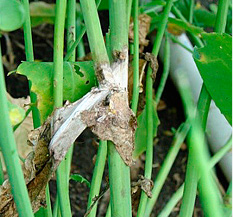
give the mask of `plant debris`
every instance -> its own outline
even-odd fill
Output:
[[[139,188],[144,191],[149,198],[153,197],[152,196],[152,192],[151,192],[154,185],[152,180],[148,179],[141,175],[139,175],[139,180],[137,182],[133,182],[132,185],[132,193],[136,194],[135,193],[139,190]]]
[[[53,162],[49,154],[48,145],[50,141],[51,137],[50,128],[50,118],[46,123],[35,131],[33,131],[29,136],[29,142],[33,147],[33,151],[29,153],[24,163],[23,168],[24,176],[32,206],[34,212],[38,211],[41,206],[45,206],[45,189],[47,184],[56,168],[53,167]],[[1,216],[6,217],[10,216],[13,217],[19,216],[18,215],[11,191],[11,187],[7,179],[0,188],[0,212]]]
[[[146,39],[146,37],[148,33],[150,28],[151,18],[151,17],[146,14],[140,14],[138,18],[139,22],[139,39],[140,51],[141,53],[144,48],[144,46],[148,46],[149,42],[150,41]],[[133,20],[132,18],[130,23],[129,30],[129,40],[132,44],[134,41],[134,25]]]
[[[108,102],[106,107],[106,101],[99,106],[95,107],[90,111],[86,111],[82,112],[82,119],[92,131],[95,134],[102,140],[109,140],[113,142],[118,152],[124,161],[127,165],[131,166],[133,161],[132,158],[132,153],[134,149],[134,135],[136,128],[136,119],[131,110],[128,106],[128,102],[125,100],[127,93],[125,92],[115,92],[106,98]]]

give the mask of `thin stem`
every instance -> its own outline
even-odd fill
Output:
[[[159,217],[167,217],[169,216],[176,205],[182,198],[184,189],[184,184],[182,184],[178,190],[173,194],[169,201],[163,209],[158,216]],[[231,146],[232,138],[216,153],[215,154],[215,155],[211,157],[210,161],[208,163],[208,168],[210,169],[214,167],[225,155],[225,154],[231,150]],[[230,188],[231,190],[231,187]]]
[[[84,26],[79,33],[77,38],[68,51],[64,59],[64,61],[67,61],[70,57],[74,51],[75,49],[78,45],[86,32],[86,26]],[[98,8],[101,2],[101,0],[97,0],[97,4],[96,2],[97,8]]]
[[[76,34],[75,24],[76,20],[76,0],[67,0],[67,48],[68,52],[71,48],[71,47],[75,40]],[[75,62],[75,51],[74,49],[71,53],[70,57],[66,60],[68,61]]]
[[[64,36],[65,17],[66,11],[66,0],[57,0],[56,5],[55,23],[54,36],[54,73],[53,84],[54,108],[62,107],[63,103],[63,58]],[[67,217],[72,216],[71,212],[69,196],[69,192],[67,187],[68,185],[66,176],[63,175],[66,174],[66,163],[64,159],[59,166],[57,170],[57,187],[58,191],[59,203],[62,215]]]
[[[189,22],[192,23],[193,23],[194,8],[195,4],[195,0],[190,0],[189,3]]]
[[[171,39],[173,43],[176,43],[191,53],[193,53],[193,50],[192,50],[184,44],[180,42],[181,41],[177,39],[177,37],[169,33],[168,32],[168,37]]]
[[[163,209],[159,214],[158,217],[167,217],[169,216],[176,205],[181,199],[183,195],[184,188],[184,184],[182,184],[179,188],[172,196],[169,201],[168,201]]]
[[[3,155],[6,166],[9,179],[12,189],[12,191],[16,205],[18,213],[20,217],[32,217],[33,215],[30,200],[28,194],[27,188],[25,184],[24,178],[17,151],[12,128],[9,117],[8,112],[7,100],[6,95],[6,89],[4,79],[4,73],[2,63],[1,46],[0,49],[0,106],[1,104],[0,111],[0,145]]]
[[[102,179],[104,171],[107,154],[107,141],[100,141],[99,144],[98,152],[97,154],[95,166],[92,178],[91,184],[88,201],[88,205],[87,210],[88,210],[93,202],[93,199],[97,196],[99,195],[101,184]],[[96,216],[97,208],[97,203],[96,203],[91,210],[89,215],[87,216],[90,217],[94,217]]]
[[[219,193],[208,166],[209,156],[206,144],[204,138],[204,132],[199,121],[199,117],[195,113],[195,107],[194,107],[188,82],[183,72],[179,71],[180,77],[178,81],[178,86],[180,90],[186,113],[186,116],[190,118],[191,128],[188,138],[189,148],[189,158],[190,156],[192,161],[188,167],[191,172],[192,170],[192,165],[196,165],[197,170],[189,176],[195,177],[189,186],[185,184],[186,192],[191,192],[192,194],[186,194],[184,189],[184,196],[186,196],[187,201],[193,201],[192,199],[188,200],[191,197],[195,198],[196,194],[196,188],[193,194],[194,190],[191,188],[195,188],[199,176],[201,176],[199,185],[200,195],[204,210],[207,216],[215,217],[222,216],[222,211],[220,207],[221,201],[220,203]],[[192,212],[193,208],[187,206],[185,198],[183,198],[182,206],[187,208],[181,208],[180,217],[187,217],[192,216]],[[190,210],[190,213],[187,213],[186,209]],[[186,172],[189,173],[189,171]],[[193,206],[193,204],[190,205]]]
[[[164,161],[155,181],[154,182],[154,187],[152,191],[152,198],[149,199],[146,206],[146,209],[144,217],[149,217],[151,213],[156,202],[160,192],[164,184],[167,177],[179,151],[181,146],[185,139],[190,128],[188,121],[186,121],[186,122],[182,124],[176,132],[170,149]]]
[[[134,42],[133,65],[133,89],[132,104],[131,108],[136,115],[137,111],[139,95],[139,88],[140,90],[139,83],[139,36],[138,25],[139,27],[138,20],[138,4],[139,4],[138,0],[134,0],[133,8],[134,16]]]
[[[229,6],[229,0],[219,0],[217,15],[216,20],[215,27],[215,31],[218,33],[224,33],[225,31],[227,19],[227,15]]]
[[[4,174],[3,167],[2,162],[3,164],[2,157],[0,157],[0,184],[1,186],[4,181]]]
[[[189,161],[193,161],[188,165],[193,165],[193,167],[191,167],[187,166],[187,170],[186,174],[187,181],[185,178],[185,187],[183,199],[183,202],[181,206],[180,217],[187,217],[192,216],[195,200],[196,194],[194,194],[194,189],[195,191],[197,187],[198,175],[197,170],[193,168],[196,164],[195,156],[194,149],[193,147],[189,152]],[[208,114],[209,109],[211,100],[211,98],[204,84],[202,86],[201,92],[199,96],[197,108],[198,110],[198,115],[200,119],[200,122],[203,132],[205,132]],[[227,22],[221,21],[226,19],[227,15],[227,11],[223,5],[226,2],[224,0],[220,0],[221,7],[218,8],[218,14],[220,10],[221,12],[221,18],[219,15],[216,24],[216,29],[220,32],[224,30],[225,26],[224,27],[219,27],[219,23],[225,24],[226,25],[226,23]],[[200,188],[207,183],[211,181],[208,180],[204,180],[204,178],[203,177],[200,181]],[[205,189],[201,189],[203,190],[203,197],[208,197],[207,193],[206,193]],[[204,45],[197,40],[197,46],[202,46]],[[211,213],[212,210],[207,206],[206,205],[206,209]],[[213,202],[218,199],[214,198],[213,197]],[[193,177],[192,179],[189,177]],[[228,8],[228,3],[227,6]]]
[[[86,28],[90,47],[92,55],[92,57],[96,64],[107,62],[108,63],[109,61],[107,53],[105,46],[101,28],[96,5],[94,0],[87,0],[89,1],[84,0],[80,0],[81,6],[82,11]]]
[[[76,0],[67,0],[67,50],[69,50],[75,39],[76,28]],[[60,178],[64,180],[63,183],[67,185],[63,186],[63,187],[64,188],[68,195],[67,198],[69,201],[69,187],[70,171],[72,159],[74,144],[70,147],[70,148],[67,153],[64,161],[66,165],[65,166],[65,174],[61,177]],[[67,61],[75,62],[76,54],[75,49]]]
[[[127,14],[128,24],[128,28],[126,29],[129,29],[130,21],[131,14],[132,4],[133,0],[127,0]]]
[[[81,38],[79,43],[77,44],[77,57],[79,58],[83,58],[85,55],[85,49],[83,39]],[[76,19],[76,35],[78,35],[79,36],[82,32],[83,28],[84,28],[82,24],[82,20],[79,15]],[[75,46],[74,50],[75,50],[76,46]],[[70,50],[73,50],[71,49],[72,47],[71,47]],[[71,45],[73,46],[75,44]],[[77,37],[76,39],[78,39]]]
[[[25,20],[23,27],[24,33],[25,48],[26,56],[26,60],[30,62],[34,61],[33,48],[32,38],[31,27],[30,13],[29,6],[29,1],[27,0],[22,0],[24,6],[26,19]],[[33,124],[34,128],[35,128],[39,127],[41,123],[40,120],[40,116],[39,111],[35,105],[37,100],[36,94],[30,91],[30,96],[32,107]],[[31,91],[31,83],[29,80],[29,88]]]
[[[147,143],[146,154],[145,171],[144,175],[146,179],[151,179],[152,168],[153,160],[153,86],[152,73],[152,69],[149,67],[147,74],[146,81],[146,122],[147,132],[146,145]],[[160,26],[158,30],[153,48],[152,52],[157,58],[158,53],[167,24],[168,18],[173,2],[172,0],[168,0],[166,5],[164,9],[163,15]],[[139,206],[137,215],[138,217],[142,217],[144,216],[147,200],[147,195],[142,190]]]
[[[111,217],[111,204],[109,203],[105,217]]]
[[[170,66],[170,45],[167,35],[165,39],[164,54],[164,58],[163,71],[159,86],[155,96],[155,101],[157,106],[159,102],[161,98],[161,96],[163,91],[168,77]]]

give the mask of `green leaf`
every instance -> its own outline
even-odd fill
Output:
[[[135,134],[135,149],[133,153],[133,158],[135,159],[141,155],[146,149],[146,139],[147,135],[146,120],[146,107],[145,107],[140,115],[138,116],[137,121],[138,126],[137,127]],[[155,102],[154,101],[153,108],[153,134],[155,138],[157,135],[157,130],[158,126],[160,123],[157,113],[156,106]]]
[[[82,176],[79,174],[72,174],[70,177],[70,179],[76,181],[76,182],[85,183],[90,189],[90,182]]]
[[[214,13],[207,10],[203,8],[198,9],[194,10],[194,15],[199,25],[205,27],[214,27],[216,18],[216,14],[214,14]]]
[[[16,0],[0,0],[0,30],[5,31],[12,31],[17,29],[20,28],[23,24],[25,20],[25,13],[23,5],[18,1]]]
[[[207,44],[201,48],[195,48],[193,57],[201,75],[203,79],[205,85],[212,98],[220,110],[225,116],[229,123],[232,124],[232,38],[229,34],[206,33],[201,35]]]
[[[18,124],[22,121],[23,121],[24,118],[26,113],[25,110],[17,105],[14,104],[8,101],[8,108],[10,119],[12,126],[14,126]]]
[[[55,4],[50,4],[40,1],[38,2],[31,2],[30,5],[30,9],[31,23],[32,27],[34,27],[44,23],[53,24],[54,24],[55,16]]]
[[[26,76],[32,83],[31,89],[37,96],[37,105],[40,112],[42,122],[53,112],[53,94],[52,90],[53,74],[53,63],[45,62],[22,62],[17,69],[17,73]],[[86,62],[78,62],[72,63],[68,62],[64,62],[63,91],[63,99],[73,102],[79,99],[91,90],[91,88],[97,84],[94,70],[94,66],[92,61],[88,61]]]
[[[187,22],[185,22],[180,19],[173,18],[169,17],[168,19],[168,23],[174,27],[174,28],[178,28],[185,31],[195,34],[199,34],[204,32],[203,28],[197,27]]]

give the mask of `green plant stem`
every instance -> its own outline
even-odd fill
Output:
[[[13,131],[16,131],[18,128],[24,121],[30,113],[32,111],[32,107],[30,107],[26,112],[24,117],[22,121],[14,126],[13,129]]]
[[[93,60],[94,60],[96,64],[98,64],[106,62],[108,63],[109,61],[104,42],[101,28],[96,6],[95,1],[91,0],[85,1],[87,0],[80,0],[82,12],[83,14],[85,24],[87,31],[88,39]]]
[[[179,87],[183,102],[186,113],[186,116],[190,118],[191,128],[188,138],[189,148],[189,156],[193,156],[193,161],[196,165],[197,170],[196,177],[194,177],[193,181],[190,186],[185,184],[186,192],[188,191],[193,192],[192,187],[196,185],[199,175],[201,178],[199,182],[199,186],[200,196],[203,206],[204,211],[207,216],[216,217],[222,216],[222,211],[220,207],[221,202],[220,201],[218,188],[214,182],[211,172],[208,167],[209,155],[207,147],[205,143],[204,136],[204,132],[201,125],[199,121],[199,117],[195,113],[195,108],[192,99],[188,81],[183,72],[179,70],[179,75],[180,77],[178,81],[178,87]],[[192,216],[192,213],[187,213],[185,209],[181,207],[180,216],[185,217]],[[187,206],[186,202],[183,197],[183,204],[182,202],[183,207]],[[196,195],[196,190],[193,197],[197,196]],[[187,198],[192,197],[187,194]],[[184,197],[185,195],[185,188],[184,190]],[[190,210],[190,207],[187,208]]]
[[[86,32],[86,26],[84,26],[80,31],[77,38],[68,51],[64,59],[64,61],[67,61],[70,57],[80,42]],[[96,7],[97,5],[97,9],[98,8],[101,2],[101,0],[97,0]],[[88,6],[87,7],[88,9]]]
[[[170,66],[170,45],[167,35],[166,36],[165,40],[164,53],[164,58],[163,71],[159,86],[156,93],[155,98],[156,105],[158,105],[159,101],[160,101],[161,97],[163,91],[168,77]]]
[[[55,18],[54,41],[54,70],[53,87],[54,107],[55,109],[61,107],[63,104],[63,59],[64,37],[65,16],[66,12],[66,0],[56,0]],[[71,212],[69,196],[69,192],[67,187],[68,185],[66,175],[64,179],[64,174],[66,174],[66,163],[64,159],[59,166],[56,173],[57,177],[57,187],[60,207],[62,216],[70,217],[72,216]]]
[[[173,34],[168,33],[168,37],[172,40],[172,42],[176,43],[191,53],[194,53],[192,52],[194,51],[189,48],[184,44],[179,41],[176,36],[172,35]]]
[[[180,187],[173,195],[170,199],[169,201],[163,209],[158,216],[159,217],[168,217],[174,208],[176,204],[180,201],[183,195],[184,188],[184,184],[183,183]],[[215,155],[211,157],[210,161],[208,163],[208,168],[210,169],[214,167],[225,155],[225,154],[231,150],[232,142],[232,138],[216,153],[215,154]],[[230,188],[231,190],[231,187]]]
[[[190,148],[189,154],[189,158],[188,162],[191,161],[188,165],[192,166],[187,166],[187,169],[185,183],[185,187],[184,192],[183,201],[181,206],[180,217],[187,217],[192,216],[195,200],[196,194],[194,194],[195,189],[196,191],[197,186],[198,176],[197,169],[195,169],[196,164],[194,155],[193,151],[195,150],[191,149]],[[204,84],[203,83],[200,95],[198,101],[197,110],[198,108],[198,114],[200,119],[200,123],[203,130],[205,132],[208,114],[209,109],[211,100],[211,98]],[[216,21],[216,31],[220,33],[225,30],[226,20],[225,22],[227,15],[227,11],[226,6],[228,9],[228,4],[224,5],[225,1],[222,0],[218,3],[222,6],[218,8],[218,13],[222,13],[221,14]],[[200,188],[202,187],[201,186],[206,184],[206,180],[201,179],[200,182]],[[203,44],[199,42],[201,41],[196,40],[197,44],[200,48]],[[203,196],[205,197],[208,195],[205,195],[205,190]],[[207,211],[211,213],[211,210]],[[220,22],[222,26],[220,26]],[[208,210],[208,205],[207,208]]]
[[[108,142],[108,155],[109,173],[110,195],[111,212],[111,216],[116,217],[128,217],[132,216],[131,205],[130,169],[124,162],[115,148],[114,144],[112,142]],[[126,0],[110,0],[109,3],[110,27],[110,48],[111,56],[114,57],[114,51],[123,52],[127,48],[128,51],[128,30],[127,9]],[[116,61],[113,57],[112,61]]]
[[[97,196],[99,195],[101,184],[102,179],[104,171],[107,154],[107,141],[100,141],[99,144],[98,152],[97,154],[95,166],[92,178],[91,184],[88,201],[88,205],[87,210],[88,210],[93,202],[93,199]],[[88,217],[94,217],[96,216],[97,208],[97,202],[92,208]]]
[[[67,0],[67,50],[70,50],[73,43],[74,43],[76,35],[76,28],[75,30],[76,24],[76,0]],[[66,60],[68,61],[75,62],[75,51],[74,49],[71,53],[70,57]]]
[[[109,203],[105,217],[111,217],[111,204]]]
[[[192,23],[193,23],[194,8],[195,4],[195,0],[190,0],[189,3],[189,22]]]
[[[76,32],[76,9],[76,0],[67,0],[67,50],[69,50],[75,40]],[[66,172],[65,170],[66,176],[61,177],[67,181],[64,180],[64,183],[68,184],[67,185],[62,187],[67,189],[67,192],[69,192],[69,187],[70,171],[74,144],[73,144],[68,151],[66,155],[65,161],[66,165]],[[76,56],[76,54],[75,49],[67,61],[74,62],[75,62]]]
[[[176,205],[181,199],[183,194],[184,188],[184,184],[182,184],[179,188],[172,196],[169,201],[168,201],[163,209],[159,214],[158,217],[167,217],[169,216]]]
[[[139,88],[140,90],[139,83],[139,35],[138,26],[139,28],[138,19],[138,4],[139,4],[138,0],[134,0],[133,4],[134,22],[134,44],[133,49],[134,47],[133,60],[133,91],[132,100],[132,104],[131,108],[136,115],[137,112],[138,103],[139,95]]]
[[[218,7],[217,15],[216,19],[215,28],[215,32],[220,33],[220,34],[225,32],[226,25],[227,21],[227,17],[229,5],[229,0],[219,0]]]
[[[187,135],[190,128],[188,121],[184,122],[186,123],[181,124],[175,135],[169,151],[164,161],[155,181],[154,182],[154,186],[152,192],[152,198],[149,199],[146,206],[146,210],[144,216],[145,217],[149,217],[157,200],[157,199],[162,188],[168,175],[173,164],[179,151],[182,144]]]
[[[77,46],[77,57],[79,58],[83,58],[85,55],[85,49],[83,40],[81,37],[80,41]],[[78,35],[79,36],[82,32],[83,28],[84,28],[82,24],[82,20],[80,16],[79,15],[76,19],[76,35]],[[77,37],[76,39],[78,39]],[[71,48],[70,50],[72,50]]]
[[[33,61],[34,61],[33,48],[32,38],[31,27],[30,13],[29,6],[29,1],[27,0],[22,0],[24,6],[25,12],[25,16],[26,18],[23,26],[24,34],[25,48],[26,56],[26,60],[30,62]],[[30,98],[31,102],[33,106],[32,107],[33,124],[34,128],[35,128],[39,127],[41,123],[40,120],[40,116],[39,111],[35,105],[36,105],[37,98],[35,93],[31,92],[31,83],[29,80]]]
[[[27,188],[25,184],[24,178],[17,151],[12,128],[9,117],[8,112],[7,100],[6,95],[6,89],[4,79],[4,73],[2,63],[1,46],[0,48],[0,106],[1,104],[0,111],[0,145],[3,155],[8,174],[12,192],[18,213],[20,217],[32,217],[33,215],[30,200],[28,194]]]
[[[110,24],[110,42],[112,54],[115,51],[122,51],[125,46],[128,46],[128,32],[127,28],[128,24],[126,11],[126,1],[120,0],[118,1],[110,0],[109,8]]]
[[[1,186],[4,181],[4,176],[3,166],[2,162],[3,164],[2,159],[0,156],[0,184]]]
[[[127,14],[128,24],[128,28],[127,28],[129,31],[130,20],[131,14],[132,4],[133,0],[127,0]]]
[[[153,160],[153,87],[152,70],[150,66],[147,72],[146,83],[146,124],[147,130],[146,147],[147,145],[146,152],[145,171],[144,175],[146,179],[151,179],[152,168]],[[158,53],[167,24],[168,18],[173,2],[172,0],[168,0],[166,5],[164,9],[162,20],[157,33],[152,52],[153,53],[156,58],[158,54]],[[147,195],[142,190],[139,206],[137,215],[138,217],[142,217],[144,216],[147,200]]]
[[[110,193],[111,215],[113,217],[128,217],[132,216],[131,205],[131,199],[130,178],[130,174],[129,167],[127,167],[116,150],[114,145],[112,142],[108,142],[108,153],[109,157],[108,159],[109,171]]]

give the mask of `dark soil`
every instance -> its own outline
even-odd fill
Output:
[[[179,95],[172,82],[168,79],[162,98],[166,105],[166,108],[158,112],[160,123],[158,130],[158,135],[155,140],[154,157],[153,179],[155,178],[171,144],[172,138],[171,128],[177,129],[178,127],[184,120],[182,105]],[[97,140],[93,134],[88,130],[85,130],[77,140],[74,147],[74,151],[72,163],[71,172],[80,174],[88,180],[91,181],[92,173],[94,167],[93,160],[97,150]],[[184,144],[184,148],[180,151],[178,156],[166,181],[153,212],[152,216],[157,216],[172,195],[179,187],[183,183],[184,179],[187,160],[187,151]],[[42,61],[52,61],[53,57],[53,25],[43,25],[34,29],[33,30],[33,40],[35,59]],[[78,182],[70,181],[70,194],[73,216],[78,217],[82,217],[86,211],[86,208],[89,190],[87,186]],[[24,97],[29,94],[27,78],[14,74],[7,77],[7,73],[16,68],[10,68],[5,67],[4,66],[7,90],[14,98]],[[15,67],[19,65],[21,61],[25,61],[23,34],[22,30],[18,30],[8,34],[13,49],[14,61]],[[103,12],[100,15],[104,34],[107,31],[108,19],[105,19],[109,16],[107,12]],[[52,203],[54,203],[56,192],[56,187],[55,180],[50,180],[50,187]],[[1,40],[3,56],[7,51],[5,43],[6,41],[4,35]],[[162,69],[162,63],[160,63],[160,68],[157,76],[156,87],[160,77]],[[102,189],[106,186],[107,166],[103,180]],[[198,205],[196,211],[196,216],[203,216]],[[178,216],[179,204],[177,208],[170,216]],[[106,203],[106,197],[102,199],[102,203]],[[87,45],[87,39],[85,35],[85,45]],[[141,158],[142,165],[144,164],[143,157]],[[139,173],[143,174],[142,168]],[[86,51],[88,51],[88,46],[86,46]],[[101,203],[100,200],[101,207],[105,207]],[[104,212],[103,210],[99,210],[100,212]]]

